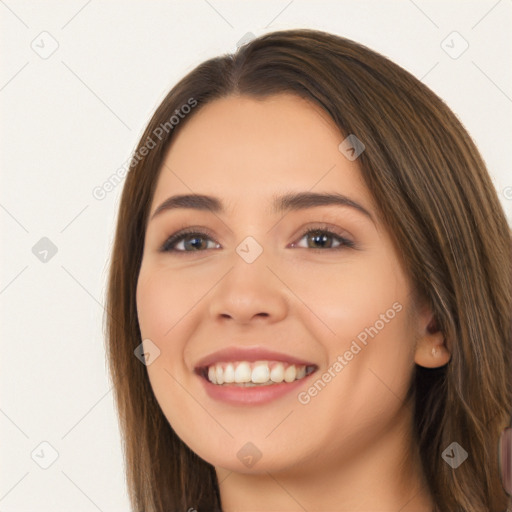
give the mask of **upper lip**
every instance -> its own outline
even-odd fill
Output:
[[[265,360],[286,362],[297,365],[316,366],[314,363],[280,352],[268,350],[257,346],[251,347],[240,347],[232,346],[213,352],[197,361],[195,368],[197,369],[207,367],[218,362],[243,361],[252,362],[261,360]]]

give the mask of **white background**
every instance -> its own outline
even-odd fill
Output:
[[[121,185],[102,200],[94,199],[92,189],[106,181],[128,159],[152,113],[170,88],[184,75],[205,59],[235,50],[238,41],[249,31],[257,36],[270,31],[291,28],[316,28],[351,38],[384,54],[419,78],[446,101],[474,139],[485,160],[510,221],[512,217],[512,141],[511,0],[471,1],[277,1],[243,2],[212,0],[172,2],[79,0],[37,3],[0,0],[2,63],[0,74],[0,95],[2,136],[0,206],[2,260],[0,280],[1,327],[0,482],[0,512],[39,511],[129,511],[118,428],[106,366],[103,326],[103,307],[108,263]],[[469,43],[469,48],[457,59],[450,58],[440,43],[455,30]],[[59,251],[45,264],[32,253],[32,248],[42,237],[48,237]],[[44,30],[60,45],[49,58],[41,58],[30,45],[49,48],[51,40],[40,41]],[[51,448],[41,442],[47,441],[59,455],[47,470],[38,465],[50,460]]]

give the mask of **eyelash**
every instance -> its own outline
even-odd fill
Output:
[[[159,252],[168,252],[176,254],[202,252],[209,249],[189,251],[175,249],[173,246],[187,237],[187,235],[196,235],[200,237],[208,238],[218,244],[218,243],[209,231],[201,227],[205,231],[199,231],[193,228],[187,228],[177,232],[169,237],[160,248]],[[299,249],[307,249],[315,251],[333,251],[342,250],[348,248],[356,248],[355,243],[343,237],[337,233],[325,227],[317,227],[313,228],[309,228],[301,234],[299,241],[306,236],[313,233],[318,234],[327,234],[332,236],[341,244],[337,247],[323,249],[319,248],[315,248],[299,247]]]

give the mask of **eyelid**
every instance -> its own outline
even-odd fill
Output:
[[[342,239],[350,242],[355,243],[351,234],[348,233],[348,231],[335,225],[324,222],[311,222],[306,225],[308,226],[302,227],[298,230],[298,234],[293,237],[300,236],[299,240],[307,234],[312,231],[328,231]]]

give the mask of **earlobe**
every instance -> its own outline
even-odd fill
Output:
[[[427,368],[437,368],[445,365],[451,360],[451,355],[443,342],[439,343],[425,343],[419,342],[417,346],[414,360],[417,365]]]
[[[432,313],[429,308],[425,308],[419,318],[420,322],[419,331],[414,358],[416,364],[425,368],[439,368],[450,361],[451,355],[446,345],[443,332],[439,329],[439,325],[436,318]]]
[[[422,329],[417,342],[414,360],[417,365],[427,368],[437,368],[445,365],[451,360],[451,355],[446,346],[443,332],[439,329],[438,324],[433,314],[427,326]]]

